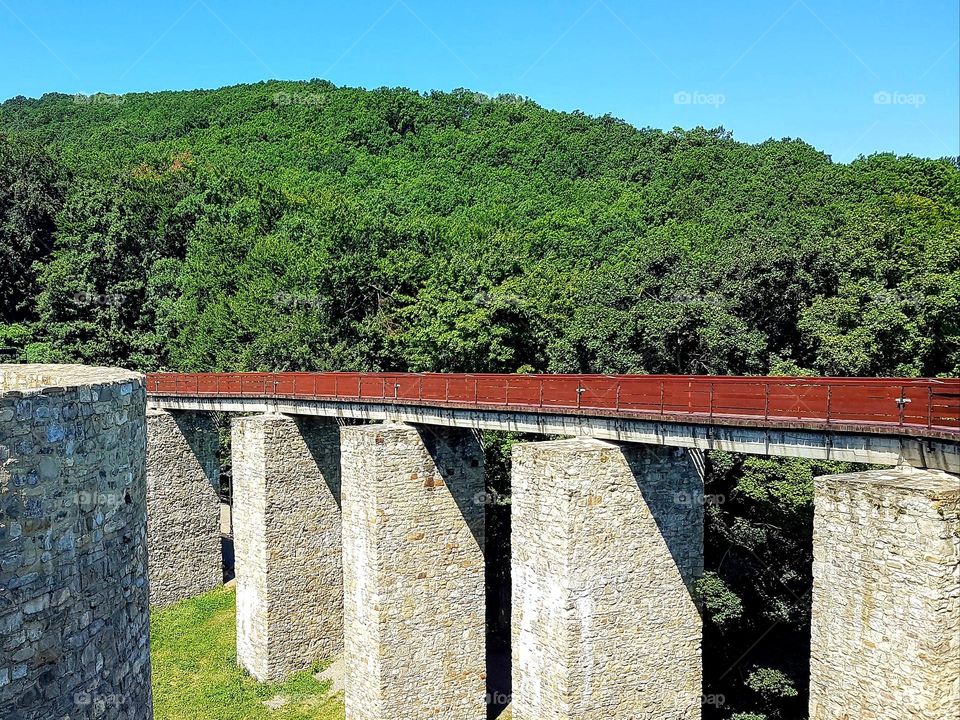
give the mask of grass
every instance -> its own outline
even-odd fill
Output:
[[[312,674],[321,668],[297,674],[280,684],[260,684],[250,677],[236,665],[235,592],[231,589],[221,588],[164,609],[152,610],[151,635],[154,711],[155,720],[344,720],[343,696],[330,696],[328,683],[317,681]],[[288,703],[272,711],[263,702],[282,696]]]

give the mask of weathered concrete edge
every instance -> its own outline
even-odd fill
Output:
[[[752,454],[796,457],[886,465],[905,464],[920,468],[932,468],[955,474],[960,473],[960,443],[873,434],[858,434],[795,429],[788,430],[645,421],[626,418],[611,418],[529,412],[469,410],[428,406],[410,406],[382,403],[284,399],[238,398],[190,398],[154,396],[147,399],[151,407],[173,410],[197,410],[231,412],[264,412],[400,422],[508,431],[575,436],[709,450],[722,450]]]

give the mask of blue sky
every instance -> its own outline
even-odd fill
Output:
[[[145,3],[93,0],[0,0],[0,98],[49,92],[85,93],[204,88],[269,79],[327,78],[336,84],[367,87],[402,86],[423,90],[465,87],[491,94],[508,92],[527,95],[545,107],[619,116],[636,125],[659,127],[725,126],[738,139],[754,142],[771,137],[801,137],[841,161],[879,150],[936,157],[960,154],[960,4],[955,0],[732,0],[724,3],[633,0],[589,0],[452,2],[435,0],[377,0],[335,3],[231,0],[173,0]]]

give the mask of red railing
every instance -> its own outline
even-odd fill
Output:
[[[147,375],[147,392],[154,396],[182,396],[204,398],[279,398],[352,402],[381,402],[483,409],[655,417],[667,420],[783,426],[810,425],[882,430],[900,429],[914,435],[960,436],[960,379],[846,378],[813,378],[742,376],[544,375],[305,372],[253,373],[156,373]]]

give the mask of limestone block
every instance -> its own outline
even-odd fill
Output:
[[[820,477],[815,480],[815,501],[810,700],[810,720],[844,720],[858,718],[877,720],[955,720],[960,712],[960,519],[960,478],[942,472],[902,468]]]
[[[700,717],[702,685],[701,652],[702,622],[691,593],[693,584],[703,571],[703,484],[686,451],[637,444],[616,444],[588,438],[514,445],[512,481],[512,610],[513,717],[517,720],[594,720],[613,718],[643,718],[647,720],[689,720]]]
[[[239,663],[259,681],[277,681],[343,651],[343,591],[340,498],[340,427],[334,419],[294,418],[278,414],[234,418],[232,428],[234,538],[237,591],[237,643]]]
[[[343,428],[342,441],[345,615],[345,699],[347,720],[411,720],[432,717],[453,720],[483,720],[485,716],[485,603],[483,542],[484,522],[484,469],[482,448],[472,431],[441,427],[385,424]]]
[[[147,493],[148,539],[151,605],[164,606],[198,595],[220,585],[223,579],[221,544],[219,528],[219,465],[217,455],[219,441],[213,417],[209,413],[149,411],[147,415]]]

